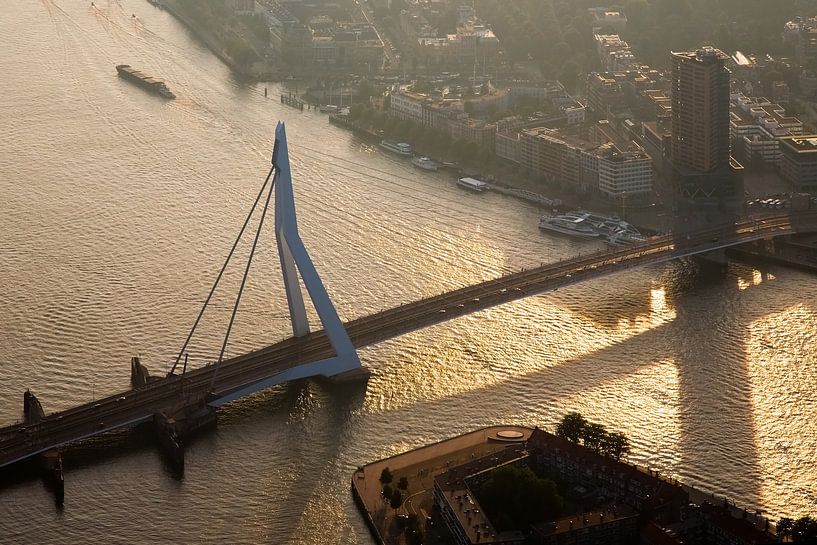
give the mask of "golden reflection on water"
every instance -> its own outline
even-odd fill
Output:
[[[676,312],[667,298],[666,288],[661,287],[650,290],[646,309],[625,309],[631,314],[615,319],[604,328],[600,327],[594,316],[582,314],[581,309],[564,308],[557,294],[529,298],[464,317],[424,330],[415,332],[387,344],[400,355],[390,364],[380,366],[378,376],[392,375],[393,383],[383,389],[380,396],[367,396],[365,410],[372,412],[393,411],[415,404],[417,400],[430,401],[452,397],[479,389],[486,389],[506,381],[523,379],[527,375],[562,366],[574,365],[598,353],[675,320]],[[401,366],[399,371],[392,366]]]
[[[682,428],[679,412],[679,377],[675,360],[666,357],[632,373],[615,378],[571,396],[562,403],[566,410],[576,410],[592,421],[602,423],[612,430],[622,431],[634,441],[635,462],[664,468],[667,472],[674,471],[679,460],[671,454],[680,451],[680,432]],[[661,437],[661,450],[656,452],[645,452],[645,447],[636,441],[644,434],[644,430],[650,430],[650,435]]]
[[[752,322],[746,336],[746,350],[748,361],[748,377],[751,385],[754,410],[755,442],[759,451],[758,459],[763,476],[760,494],[762,502],[779,514],[795,515],[813,512],[817,503],[817,491],[805,486],[812,478],[804,479],[803,468],[813,467],[817,453],[817,401],[812,394],[817,388],[817,361],[812,357],[817,331],[817,312],[803,304],[798,304],[781,311],[766,315]],[[812,335],[804,335],[804,330],[810,330]],[[781,494],[781,488],[786,490],[787,494]]]
[[[738,289],[742,291],[750,287],[760,285],[764,280],[763,275],[761,271],[755,269],[751,271],[751,278],[737,277],[737,283]],[[774,277],[768,278],[772,276],[769,274],[767,278],[771,280]]]

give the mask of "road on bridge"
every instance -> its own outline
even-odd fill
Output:
[[[639,266],[712,251],[755,240],[800,232],[817,232],[817,212],[809,212],[744,219],[732,225],[707,228],[680,235],[657,236],[635,246],[609,249],[521,271],[349,321],[345,325],[354,347],[360,348],[474,312],[585,280]],[[325,334],[320,330],[299,338],[290,338],[269,346],[222,362],[220,366],[210,365],[152,382],[141,388],[120,393],[44,417],[39,423],[27,425],[17,424],[0,429],[0,468],[58,446],[112,430],[152,420],[154,413],[209,396],[216,400],[300,365],[328,358],[335,354]]]

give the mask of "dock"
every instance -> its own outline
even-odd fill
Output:
[[[302,111],[304,110],[305,102],[296,96],[291,93],[286,94],[281,94],[280,97],[281,103],[299,110]]]

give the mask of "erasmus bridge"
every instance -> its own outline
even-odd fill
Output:
[[[33,408],[26,405],[27,421],[0,429],[0,468],[96,435],[153,421],[165,441],[160,441],[183,460],[183,440],[203,422],[214,420],[215,407],[288,381],[312,377],[326,377],[333,380],[363,380],[369,375],[357,356],[358,349],[461,316],[579,282],[638,267],[721,250],[744,243],[786,235],[817,232],[817,211],[791,212],[740,219],[731,223],[656,236],[629,247],[613,248],[516,272],[342,323],[298,233],[285,129],[282,122],[276,128],[271,168],[205,304],[167,377],[149,379],[138,360],[132,362],[132,380],[135,388],[55,413],[45,414],[35,397]],[[239,291],[218,360],[209,366],[189,370],[182,355],[232,255],[254,212],[261,209],[260,218],[241,285],[243,291],[259,235],[273,200],[274,229],[294,336],[261,349],[227,359],[223,355],[241,296]],[[301,282],[319,317],[320,328],[309,327]],[[33,397],[27,392],[25,398],[27,405]]]

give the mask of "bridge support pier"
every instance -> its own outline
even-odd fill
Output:
[[[62,508],[64,501],[64,486],[63,463],[61,451],[56,448],[43,452],[37,456],[37,460],[41,477],[46,486],[53,491],[57,507]],[[36,426],[45,416],[41,403],[38,399],[30,390],[26,390],[23,397],[24,401],[24,421],[27,426],[33,425]]]
[[[160,446],[167,459],[178,473],[183,475],[184,469],[184,451],[186,443],[197,434],[216,425],[217,419],[216,410],[206,404],[205,399],[200,399],[188,404],[165,410],[155,414],[153,420],[155,429]]]
[[[23,397],[23,405],[24,421],[27,425],[39,422],[44,416],[44,412],[40,402],[38,399],[30,390],[25,390]]]
[[[327,382],[333,384],[346,384],[367,381],[371,375],[371,371],[367,368],[361,365],[361,366],[355,369],[331,376],[323,377]]]
[[[712,274],[725,275],[728,271],[728,262],[725,249],[719,249],[694,256],[704,274]]]
[[[131,380],[132,388],[136,389],[145,386],[151,379],[148,369],[141,363],[139,356],[133,356],[131,359]]]

